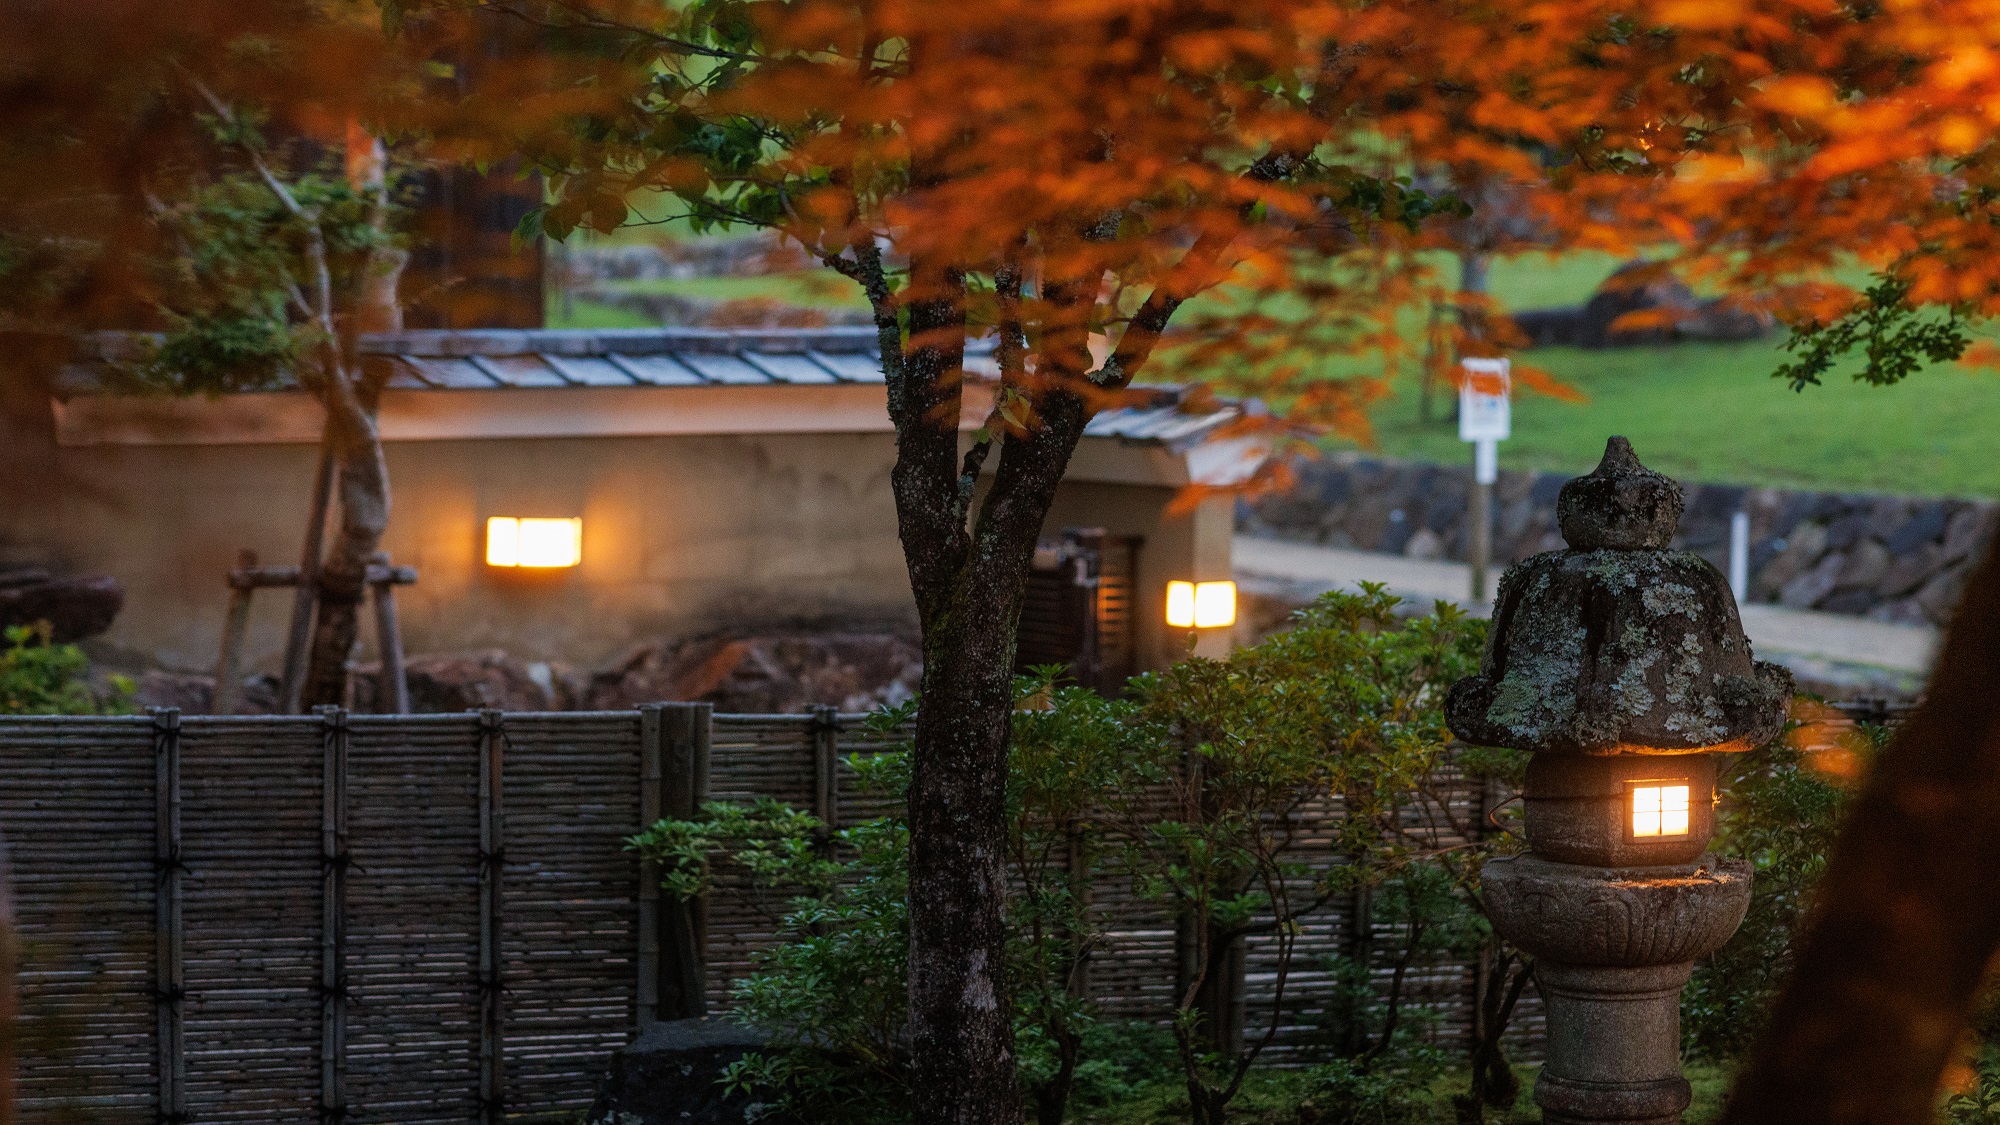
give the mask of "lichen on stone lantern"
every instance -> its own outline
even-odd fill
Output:
[[[1536,976],[1547,1011],[1548,1059],[1534,1093],[1547,1122],[1677,1123],[1690,1095],[1679,1061],[1678,997],[1693,964],[1733,935],[1749,903],[1750,867],[1706,853],[1713,830],[1715,753],[1749,750],[1780,732],[1792,683],[1783,668],[1754,660],[1725,577],[1699,555],[1669,549],[1684,504],[1677,483],[1642,466],[1624,437],[1612,437],[1596,471],[1565,483],[1558,500],[1558,521],[1569,548],[1525,559],[1502,578],[1482,670],[1452,686],[1445,705],[1448,726],[1464,742],[1532,752],[1523,794],[1528,854],[1488,862],[1482,877],[1488,911],[1499,932],[1536,958]]]

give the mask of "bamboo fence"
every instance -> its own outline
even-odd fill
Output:
[[[11,846],[22,950],[20,1104],[24,1123],[343,1122],[404,1125],[568,1119],[591,1102],[608,1057],[648,1021],[717,1012],[772,938],[776,905],[751,894],[716,894],[704,903],[670,901],[622,841],[661,815],[688,815],[703,801],[777,797],[838,826],[886,811],[882,798],[857,791],[849,759],[887,747],[855,714],[715,715],[707,704],[656,704],[625,712],[382,716],[328,709],[311,716],[0,717],[0,824]],[[1111,872],[1092,891],[1110,922],[1089,974],[1089,990],[1112,1015],[1162,1021],[1173,1008],[1180,939],[1173,916]],[[1357,933],[1353,904],[1339,903],[1307,920],[1285,997],[1273,1059],[1306,1062],[1325,1046],[1335,986],[1330,957],[1394,945],[1393,932]],[[1469,1035],[1473,965],[1438,959],[1415,967],[1404,987],[1441,1043]],[[1269,941],[1245,949],[1242,1007],[1253,1037],[1270,1017],[1276,967]],[[1301,861],[1335,863],[1328,829],[1341,810],[1331,798],[1302,824]],[[1530,1001],[1518,1019],[1529,1050],[1539,1038],[1539,1008]],[[1454,801],[1488,800],[1466,784]]]

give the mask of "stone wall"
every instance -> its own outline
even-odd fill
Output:
[[[1966,575],[2000,521],[2000,503],[1859,493],[1826,493],[1682,482],[1687,506],[1675,545],[1699,553],[1726,571],[1732,514],[1741,509],[1750,514],[1750,600],[1906,623],[1943,623],[1956,603]],[[1345,454],[1296,464],[1293,488],[1238,505],[1239,532],[1424,559],[1467,559],[1470,467],[1378,460]],[[1567,475],[1503,470],[1495,487],[1494,558],[1501,565],[1564,546],[1555,522],[1555,499]]]

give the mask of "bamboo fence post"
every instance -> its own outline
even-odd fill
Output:
[[[320,1111],[322,1122],[338,1123],[347,1115],[346,1068],[348,980],[346,966],[348,835],[348,713],[338,706],[318,709],[322,726],[323,768],[322,811],[322,909],[320,998],[322,1022]]]
[[[838,736],[841,729],[838,708],[830,705],[817,705],[812,708],[810,732],[812,742],[814,778],[814,814],[829,837],[839,828],[838,772]]]
[[[390,714],[409,714],[411,708],[403,645],[394,588],[405,576],[413,580],[415,573],[390,566],[390,556],[385,552],[377,552],[371,559],[369,574],[375,610],[380,667],[376,711]],[[375,580],[378,569],[381,574],[380,580]]]
[[[334,478],[334,440],[330,427],[323,434],[311,508],[287,637],[280,696],[280,710],[288,715],[299,711],[307,660],[326,523],[331,503]]]
[[[236,568],[228,576],[230,599],[221,639],[211,710],[215,715],[232,714],[240,686],[240,665],[254,586],[248,579],[258,565],[258,556],[254,550],[242,549],[238,552]]]
[[[11,890],[11,875],[4,837],[0,837],[0,1125],[14,1125],[16,1118],[16,1068],[17,1016],[16,977],[19,961],[14,908]]]
[[[180,712],[172,708],[152,708],[155,767],[155,967],[157,1120],[164,1125],[180,1125],[187,1120],[184,1009],[185,993],[181,823]]]
[[[505,1117],[505,1094],[502,917],[502,881],[505,835],[503,793],[504,713],[488,708],[479,712],[482,756],[479,790],[480,812],[480,901],[479,983],[481,1015],[479,1044],[481,1120],[487,1125],[501,1125]]]
[[[663,892],[657,863],[642,858],[639,865],[637,906],[636,1019],[640,1031],[657,1021],[661,996],[662,902]],[[662,818],[663,783],[662,704],[648,704],[639,706],[640,744],[639,832],[645,831]]]
[[[661,705],[663,766],[662,807],[666,817],[694,818],[707,798],[713,705],[709,703],[672,703]],[[661,1019],[696,1019],[706,1017],[705,974],[707,918],[706,902],[698,898],[693,900],[663,899],[664,935],[659,1012]]]

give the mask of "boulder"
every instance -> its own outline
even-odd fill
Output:
[[[593,676],[588,695],[590,708],[618,709],[654,701],[708,701],[720,711],[739,713],[792,713],[812,705],[833,705],[852,712],[904,701],[913,695],[922,677],[921,649],[913,638],[891,633],[832,633],[706,638],[641,646],[611,669]]]
[[[1810,570],[1786,583],[1779,593],[1778,602],[1788,608],[1799,609],[1811,609],[1835,589],[1838,577],[1847,564],[1847,557],[1836,551],[1827,554]]]
[[[725,1069],[748,1053],[764,1048],[768,1038],[757,1032],[725,1020],[670,1020],[652,1025],[627,1047],[615,1053],[597,1098],[583,1119],[590,1125],[802,1125],[774,1104],[743,1093],[726,1094],[720,1080]]]
[[[1770,313],[1736,298],[1700,299],[1684,284],[1653,263],[1631,261],[1614,272],[1583,305],[1526,310],[1513,314],[1514,327],[1535,347],[1557,345],[1598,348],[1668,343],[1680,339],[1725,341],[1755,339],[1769,332],[1776,324]]]
[[[412,713],[452,713],[489,708],[513,711],[571,710],[576,706],[575,692],[563,688],[546,665],[534,665],[514,659],[498,649],[472,652],[422,654],[406,659],[405,666]],[[379,664],[353,666],[350,676],[350,705],[356,712],[371,713],[378,709]]]
[[[214,680],[213,676],[172,672],[155,669],[143,672],[137,679],[134,702],[141,707],[172,707],[188,715],[213,714]],[[231,712],[240,715],[265,715],[279,713],[279,680],[269,675],[252,675],[243,679]]]
[[[52,628],[52,642],[67,643],[95,636],[109,629],[123,605],[124,589],[117,580],[104,576],[55,576],[43,568],[22,566],[0,571],[0,627],[29,626],[46,620]]]

